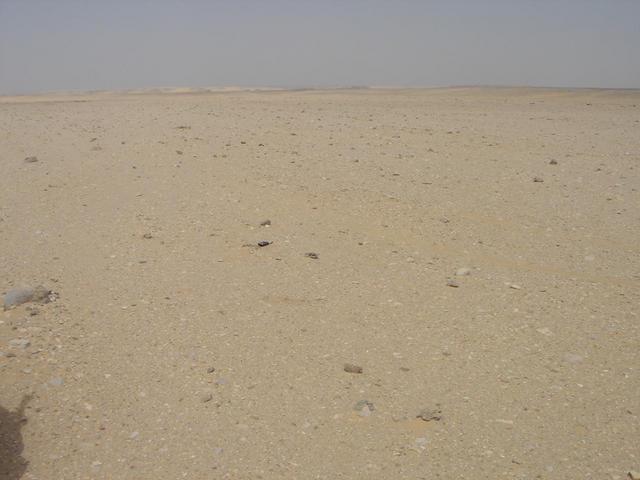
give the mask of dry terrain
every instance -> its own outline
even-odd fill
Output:
[[[29,302],[0,312],[0,479],[629,479],[640,467],[640,91],[454,88],[423,90],[263,91],[115,93],[0,98],[0,295],[25,286],[51,288],[51,303]]]

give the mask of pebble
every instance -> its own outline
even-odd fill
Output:
[[[364,369],[360,366],[348,363],[346,363],[343,368],[345,372],[357,374],[362,374]]]
[[[581,363],[584,359],[584,357],[580,355],[571,353],[566,353],[563,358],[566,362],[574,364],[579,363]]]
[[[442,412],[438,409],[422,409],[416,416],[416,418],[420,419],[426,422],[433,421],[437,421],[441,420],[442,416]]]
[[[373,411],[375,411],[375,407],[373,403],[367,400],[360,400],[354,405],[354,410],[358,412],[358,415],[362,417],[366,417],[370,416]]]
[[[428,441],[426,437],[419,437],[415,439],[415,443],[414,441],[416,447],[422,450],[426,449],[426,444],[427,446]]]
[[[544,179],[538,176],[534,177],[533,178],[533,182],[536,183],[543,183],[544,181]]]
[[[141,236],[145,239],[149,239],[153,238],[153,235],[150,233],[146,233]]]
[[[25,163],[34,163],[39,161],[39,159],[35,156],[28,156],[30,157],[26,157],[24,160]]]
[[[215,372],[216,368],[215,370],[215,367],[211,366],[212,367],[207,368],[207,373],[211,373]]]
[[[471,269],[466,267],[461,267],[463,268],[459,268],[455,273],[456,276],[466,276],[470,275],[471,271]]]
[[[450,287],[457,288],[459,287],[459,283],[455,280],[453,279],[449,279],[446,284],[446,285]]]
[[[271,220],[268,219],[261,222],[260,221],[260,226],[267,227],[267,226],[271,226]]]
[[[628,472],[628,476],[630,480],[640,480],[640,472],[632,470]]]
[[[273,242],[269,241],[260,241],[256,244],[260,247],[265,247],[271,244]]]
[[[16,348],[25,349],[29,347],[31,345],[29,340],[27,339],[11,339],[9,343],[10,346]]]
[[[52,378],[48,383],[53,386],[61,386],[64,384],[64,380],[60,377],[54,377],[56,378]]]
[[[317,253],[311,252],[305,253],[305,257],[313,259],[318,259],[319,257]]]
[[[212,400],[213,398],[213,396],[211,392],[206,392],[201,394],[200,399],[202,403],[206,403]]]
[[[552,158],[549,162],[550,165],[556,165],[558,164],[557,160],[553,159]]]

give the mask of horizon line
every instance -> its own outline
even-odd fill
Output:
[[[411,86],[395,85],[359,85],[320,86],[315,85],[303,86],[241,86],[235,85],[196,87],[176,86],[128,88],[118,89],[87,89],[53,90],[17,93],[0,93],[0,97],[20,97],[58,95],[89,95],[110,94],[133,95],[156,94],[194,94],[248,92],[291,92],[314,91],[363,90],[426,90],[463,88],[494,89],[528,89],[551,90],[585,90],[608,91],[639,91],[640,87],[608,87],[586,86],[556,86],[538,85],[512,84],[462,84]]]

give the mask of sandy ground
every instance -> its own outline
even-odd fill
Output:
[[[527,89],[438,89],[405,91],[380,90],[6,97],[0,99],[0,294],[24,285],[44,285],[60,295],[47,305],[26,304],[0,313],[0,467],[2,479],[471,479],[627,479],[629,471],[640,470],[640,92]],[[344,371],[345,362],[362,367],[362,374]]]

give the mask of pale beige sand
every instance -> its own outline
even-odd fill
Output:
[[[280,479],[579,479],[624,479],[629,470],[640,470],[640,330],[640,93],[636,91],[471,89],[391,90],[5,97],[0,102],[0,293],[17,286],[45,284],[61,296],[31,317],[27,304],[0,314],[0,413],[4,478],[48,479]],[[427,422],[415,418],[422,409],[440,409],[442,419]],[[353,408],[360,399],[371,402],[376,410],[362,417]],[[27,424],[20,423],[19,403],[26,396]],[[362,375],[342,371],[345,362],[363,367]],[[263,249],[244,246],[263,240],[274,242]],[[10,452],[23,446],[24,465]],[[9,343],[14,339],[29,339],[27,349]],[[454,276],[462,266],[472,269],[469,276]],[[446,286],[455,277],[459,288]]]

